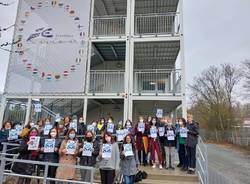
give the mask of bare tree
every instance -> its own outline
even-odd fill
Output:
[[[219,67],[212,66],[202,72],[201,75],[195,78],[193,84],[188,86],[191,90],[193,103],[193,105],[199,108],[195,108],[199,115],[201,121],[209,125],[209,127],[215,130],[221,130],[223,131],[233,126],[234,121],[233,104],[233,94],[235,87],[239,84],[241,77],[241,73],[240,75],[239,69],[230,64],[224,64]]]
[[[250,60],[247,60],[243,62],[244,68],[243,72],[244,76],[244,84],[243,86],[247,92],[247,95],[246,95],[249,99],[250,97]]]

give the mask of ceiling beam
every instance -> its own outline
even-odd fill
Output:
[[[92,46],[94,50],[94,51],[98,56],[103,63],[105,62],[104,58],[103,57],[99,51],[94,44]]]
[[[114,45],[110,45],[111,50],[112,50],[116,60],[117,58],[118,60],[118,56],[116,51],[114,47],[112,46]]]

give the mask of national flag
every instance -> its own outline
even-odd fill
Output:
[[[61,7],[63,6],[63,3],[59,3],[58,6]]]
[[[38,69],[33,69],[33,75],[37,75],[38,73]]]
[[[25,63],[29,60],[26,59],[21,60],[24,62],[22,63]]]
[[[58,74],[56,74],[55,77],[56,80],[59,80],[60,79],[60,75]]]
[[[67,11],[69,10],[70,6],[68,5],[66,5],[65,8]]]
[[[27,21],[24,20],[19,21],[23,24]]]
[[[57,2],[58,1],[53,1],[51,2],[52,6],[56,6]]]
[[[31,13],[27,11],[26,13],[25,11],[25,17],[28,17],[30,14]]]
[[[33,6],[30,7],[31,10],[35,10],[35,7]]]
[[[75,65],[71,65],[71,68],[70,68],[72,72],[75,71]]]
[[[41,8],[42,6],[42,2],[39,2],[38,4],[38,8]]]
[[[80,37],[84,37],[85,36],[85,32],[80,32]]]
[[[84,49],[79,49],[79,54],[82,55],[84,54]]]
[[[78,66],[81,62],[81,58],[76,58],[76,63]]]
[[[45,76],[45,73],[43,71],[41,74],[41,75],[42,80]]]
[[[21,32],[23,31],[23,28],[21,28],[17,29]]]
[[[81,19],[79,17],[75,17],[74,20],[78,20],[77,21]]]
[[[19,48],[21,48],[23,46],[22,43],[18,43],[17,46]]]
[[[50,74],[47,74],[47,80],[52,80],[52,74],[48,73]]]
[[[67,72],[69,71],[64,71],[63,73],[64,77],[67,77],[69,73]]]
[[[29,71],[32,67],[32,64],[28,63],[26,66],[26,67]]]

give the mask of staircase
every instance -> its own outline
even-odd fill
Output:
[[[185,172],[180,171],[179,167],[174,170],[168,170],[164,169],[160,170],[161,169],[157,168],[154,169],[148,166],[149,167],[140,167],[140,170],[146,171],[148,175],[147,179],[146,179],[138,183],[141,184],[198,184],[200,183],[197,175],[189,175]]]

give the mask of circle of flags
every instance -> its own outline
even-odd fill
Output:
[[[77,22],[81,19],[77,16],[75,16],[76,12],[71,6],[60,2],[59,3],[55,0],[54,1],[50,1],[50,3],[47,1],[41,1],[29,7],[29,10],[25,11],[24,14],[24,18],[20,21],[20,25],[24,26],[26,22],[25,18],[26,19],[31,16],[33,12],[44,7],[48,7],[50,6],[54,8],[58,7],[59,8],[64,8],[70,17],[73,17],[73,21],[77,24],[78,31],[79,29],[80,43],[81,47],[85,44],[85,40],[83,38],[85,37],[85,33],[82,30],[82,26]],[[64,79],[68,77],[70,73],[68,72],[75,72],[77,68],[76,67],[81,64],[82,60],[80,57],[81,56],[84,54],[84,49],[80,48],[78,52],[79,56],[79,57],[76,57],[75,62],[75,64],[70,65],[69,68],[64,70],[62,74],[57,73],[53,75],[53,72],[45,72],[33,67],[32,63],[27,63],[29,62],[27,58],[22,59],[22,63],[26,66],[26,70],[31,71],[32,75],[35,76],[40,76],[40,80],[45,78],[49,81],[53,80],[54,78],[57,82],[63,75]],[[24,54],[23,44],[24,43],[20,42],[17,44],[17,48],[19,48],[19,52],[19,56],[23,56]],[[23,32],[24,28],[23,27],[19,27],[18,29],[19,33]],[[18,35],[18,39],[22,40],[23,35]]]

